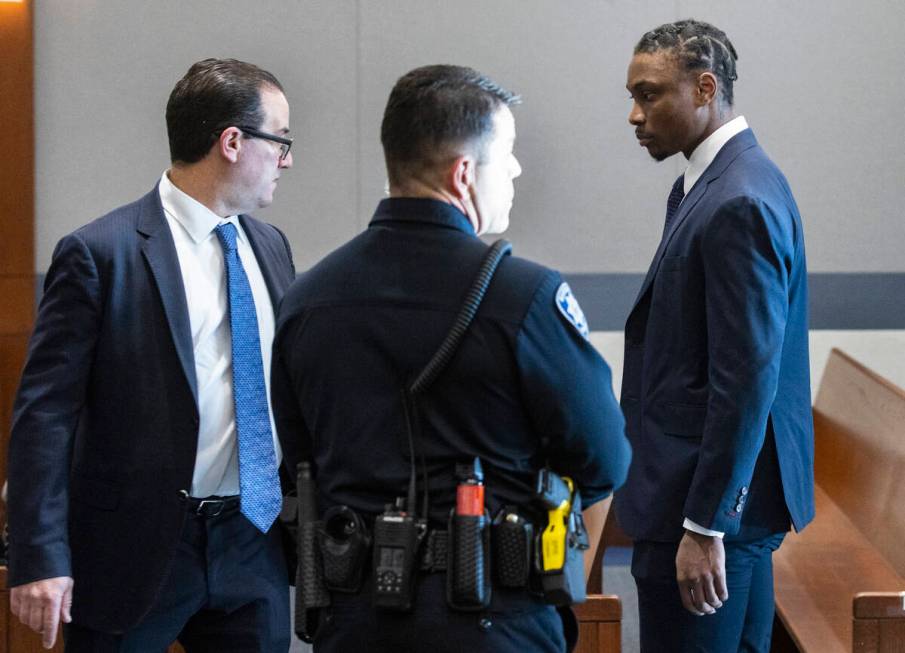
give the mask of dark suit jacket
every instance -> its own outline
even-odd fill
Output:
[[[622,398],[629,437],[635,453],[627,483],[614,499],[620,523],[632,538],[653,541],[678,541],[684,518],[731,536],[757,537],[787,530],[790,520],[799,531],[813,516],[813,429],[810,405],[806,262],[800,215],[785,178],[764,152],[749,129],[731,138],[687,195],[657,251],[627,323]]]
[[[10,586],[68,574],[74,578],[73,619],[82,626],[117,633],[134,626],[152,605],[173,558],[185,513],[178,493],[191,487],[199,424],[195,370],[188,312],[177,254],[156,188],[140,200],[120,208],[63,238],[54,252],[14,410],[9,459]],[[250,241],[275,308],[295,275],[288,243],[280,230],[243,215],[240,221]]]

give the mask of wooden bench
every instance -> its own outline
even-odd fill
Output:
[[[777,618],[773,650],[779,653],[794,651],[829,653],[885,653],[905,650],[905,460],[905,392],[835,348],[830,355],[814,406],[815,436],[816,519],[800,534],[790,534],[774,557]]]
[[[607,499],[601,518],[601,524],[595,529],[589,524],[589,531],[599,530],[598,544],[586,554],[587,602],[573,607],[579,622],[579,639],[575,651],[579,653],[621,653],[621,623],[622,613],[621,602],[618,596],[602,594],[602,565],[605,548],[610,542],[614,521],[610,511],[611,499]]]

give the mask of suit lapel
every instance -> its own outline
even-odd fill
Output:
[[[273,251],[272,239],[268,239],[262,232],[262,224],[242,214],[239,218],[244,231],[249,240],[269,293],[274,313],[277,308],[284,292],[286,285],[277,263],[280,259],[279,252]]]
[[[678,228],[705,193],[707,184],[702,177],[683,200],[679,207],[677,212],[670,225],[669,231],[663,235],[645,278],[633,305],[633,310],[650,287],[655,277],[669,242]]]
[[[197,402],[198,395],[190,323],[180,265],[171,232],[166,222],[157,187],[142,199],[138,226],[138,231],[146,237],[141,251],[150,268],[156,283],[174,344],[187,381]]]
[[[717,155],[681,203],[677,213],[672,221],[668,232],[662,238],[632,308],[632,313],[652,284],[668,245],[674,234],[704,196],[711,182],[719,178],[725,169],[744,151],[758,144],[751,129],[745,129],[729,140],[720,150]]]

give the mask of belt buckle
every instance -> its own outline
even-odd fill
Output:
[[[196,510],[196,514],[208,517],[214,517],[219,516],[222,512],[224,507],[225,501],[220,499],[202,499],[200,502]],[[214,511],[210,512],[207,510],[206,506],[210,506]]]

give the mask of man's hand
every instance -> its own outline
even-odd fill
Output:
[[[66,623],[71,622],[71,611],[73,580],[71,577],[54,577],[11,588],[10,593],[10,605],[12,613],[16,615],[22,623],[42,635],[42,643],[45,649],[51,649],[55,643],[61,619]]]
[[[695,615],[713,614],[728,598],[725,576],[725,552],[722,537],[709,536],[687,531],[680,542],[676,558],[677,581],[683,606]]]

